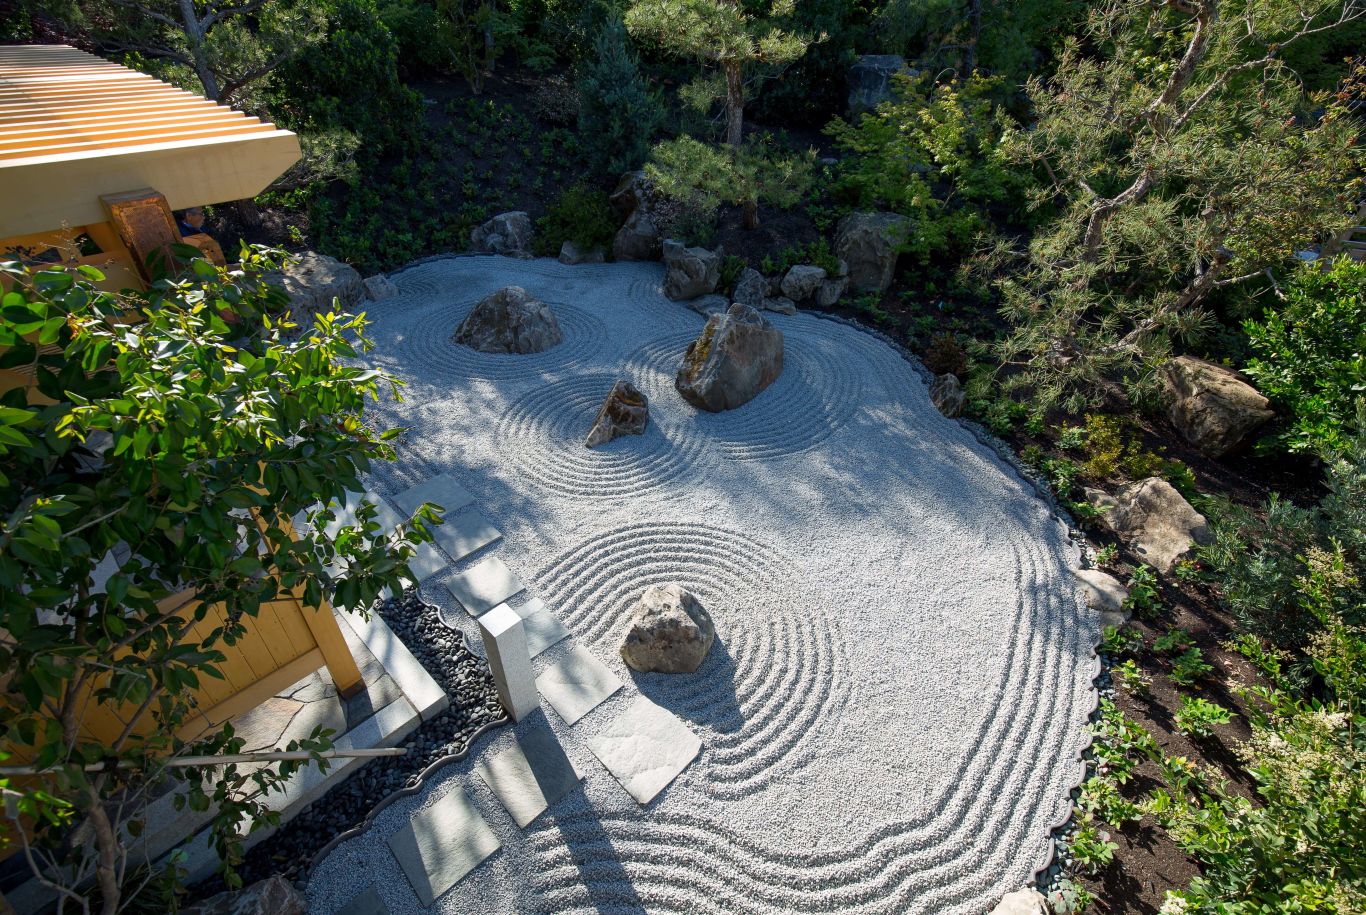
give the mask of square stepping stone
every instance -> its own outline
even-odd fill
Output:
[[[546,606],[540,598],[534,598],[516,609],[522,617],[530,654],[533,658],[568,636],[569,631],[558,618]]]
[[[463,790],[456,788],[429,807],[417,813],[408,824],[389,838],[390,847],[423,905],[428,907],[501,846],[499,841]]]
[[[590,652],[576,645],[565,658],[545,670],[536,680],[539,691],[566,723],[572,725],[623,686],[622,682]]]
[[[525,588],[519,579],[499,558],[489,557],[447,582],[447,587],[453,595],[472,616],[478,616],[519,593]]]
[[[420,582],[450,565],[451,561],[430,543],[425,543],[418,546],[413,556],[409,561],[409,568],[412,573],[415,582]]]
[[[376,886],[372,885],[350,900],[336,915],[390,915],[390,911],[380,896]]]
[[[701,740],[677,716],[642,696],[637,698],[598,735],[587,742],[591,750],[638,804],[647,805],[685,769],[701,750]]]
[[[520,828],[524,828],[543,812],[574,790],[582,778],[548,726],[538,717],[539,726],[524,733],[515,735],[516,743],[506,750],[480,760],[475,771],[499,799]]]
[[[458,562],[474,552],[501,539],[503,535],[478,512],[469,512],[452,519],[448,514],[446,522],[435,530],[434,539],[454,561]]]
[[[453,477],[447,474],[441,474],[398,493],[392,500],[408,518],[426,501],[439,505],[449,515],[474,502],[474,497]]]

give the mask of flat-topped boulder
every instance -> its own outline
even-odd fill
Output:
[[[540,353],[562,342],[563,333],[555,316],[547,304],[533,297],[521,286],[507,286],[478,302],[457,328],[452,341],[483,353],[525,354]]]
[[[703,410],[718,412],[738,407],[752,400],[780,376],[783,365],[783,334],[752,307],[733,303],[725,313],[711,316],[698,339],[689,345],[676,376],[675,387],[684,399]]]
[[[709,614],[693,594],[678,584],[662,584],[649,587],[633,608],[628,629],[620,649],[621,658],[633,669],[644,672],[689,673],[696,671],[705,658],[714,641],[715,629]]]
[[[1168,417],[1185,439],[1208,457],[1218,458],[1236,449],[1248,436],[1274,415],[1266,398],[1233,370],[1189,356],[1178,356],[1163,365],[1163,376],[1170,403]]]

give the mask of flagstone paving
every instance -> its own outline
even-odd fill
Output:
[[[389,844],[414,890],[427,907],[501,846],[500,842],[463,790],[457,787],[430,806],[417,813],[407,825],[390,837]]]
[[[599,734],[588,740],[588,746],[628,793],[641,805],[648,804],[689,765],[701,750],[701,740],[677,716],[642,696],[638,696]]]
[[[569,631],[555,614],[549,610],[540,598],[534,598],[516,609],[523,619],[529,651],[533,659],[568,636]]]
[[[414,486],[394,496],[392,501],[408,516],[412,516],[423,503],[430,502],[443,508],[448,516],[473,503],[475,498],[450,474],[441,474]]]
[[[524,828],[543,812],[575,789],[583,777],[566,755],[555,736],[540,715],[539,722],[526,731],[515,735],[515,745],[499,753],[484,757],[475,767],[475,771],[499,799],[518,826]]]
[[[546,669],[536,680],[539,691],[566,723],[572,725],[622,687],[622,682],[590,652],[576,645],[563,659]]]
[[[490,557],[447,581],[447,588],[471,616],[478,616],[519,593],[524,589],[522,582],[506,565],[503,561],[495,557]]]
[[[502,534],[483,515],[476,511],[462,514],[453,518],[448,516],[443,524],[435,530],[434,539],[449,555],[453,561],[458,562],[473,553],[502,539]]]

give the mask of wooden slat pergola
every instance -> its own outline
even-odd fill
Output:
[[[110,259],[125,264],[131,274],[118,277],[124,281],[144,274],[144,259],[154,250],[180,238],[170,211],[255,197],[301,156],[297,137],[289,131],[69,46],[59,45],[0,45],[0,250],[58,247],[59,237],[84,234]],[[164,220],[148,209],[164,210]]]

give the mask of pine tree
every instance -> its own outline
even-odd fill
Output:
[[[637,59],[631,49],[626,28],[620,19],[614,18],[607,21],[594,39],[592,55],[584,67],[578,86],[580,98],[579,130],[592,144],[594,164],[601,171],[616,173],[638,168],[649,153],[651,139],[664,119],[659,96],[650,90],[640,73]]]

